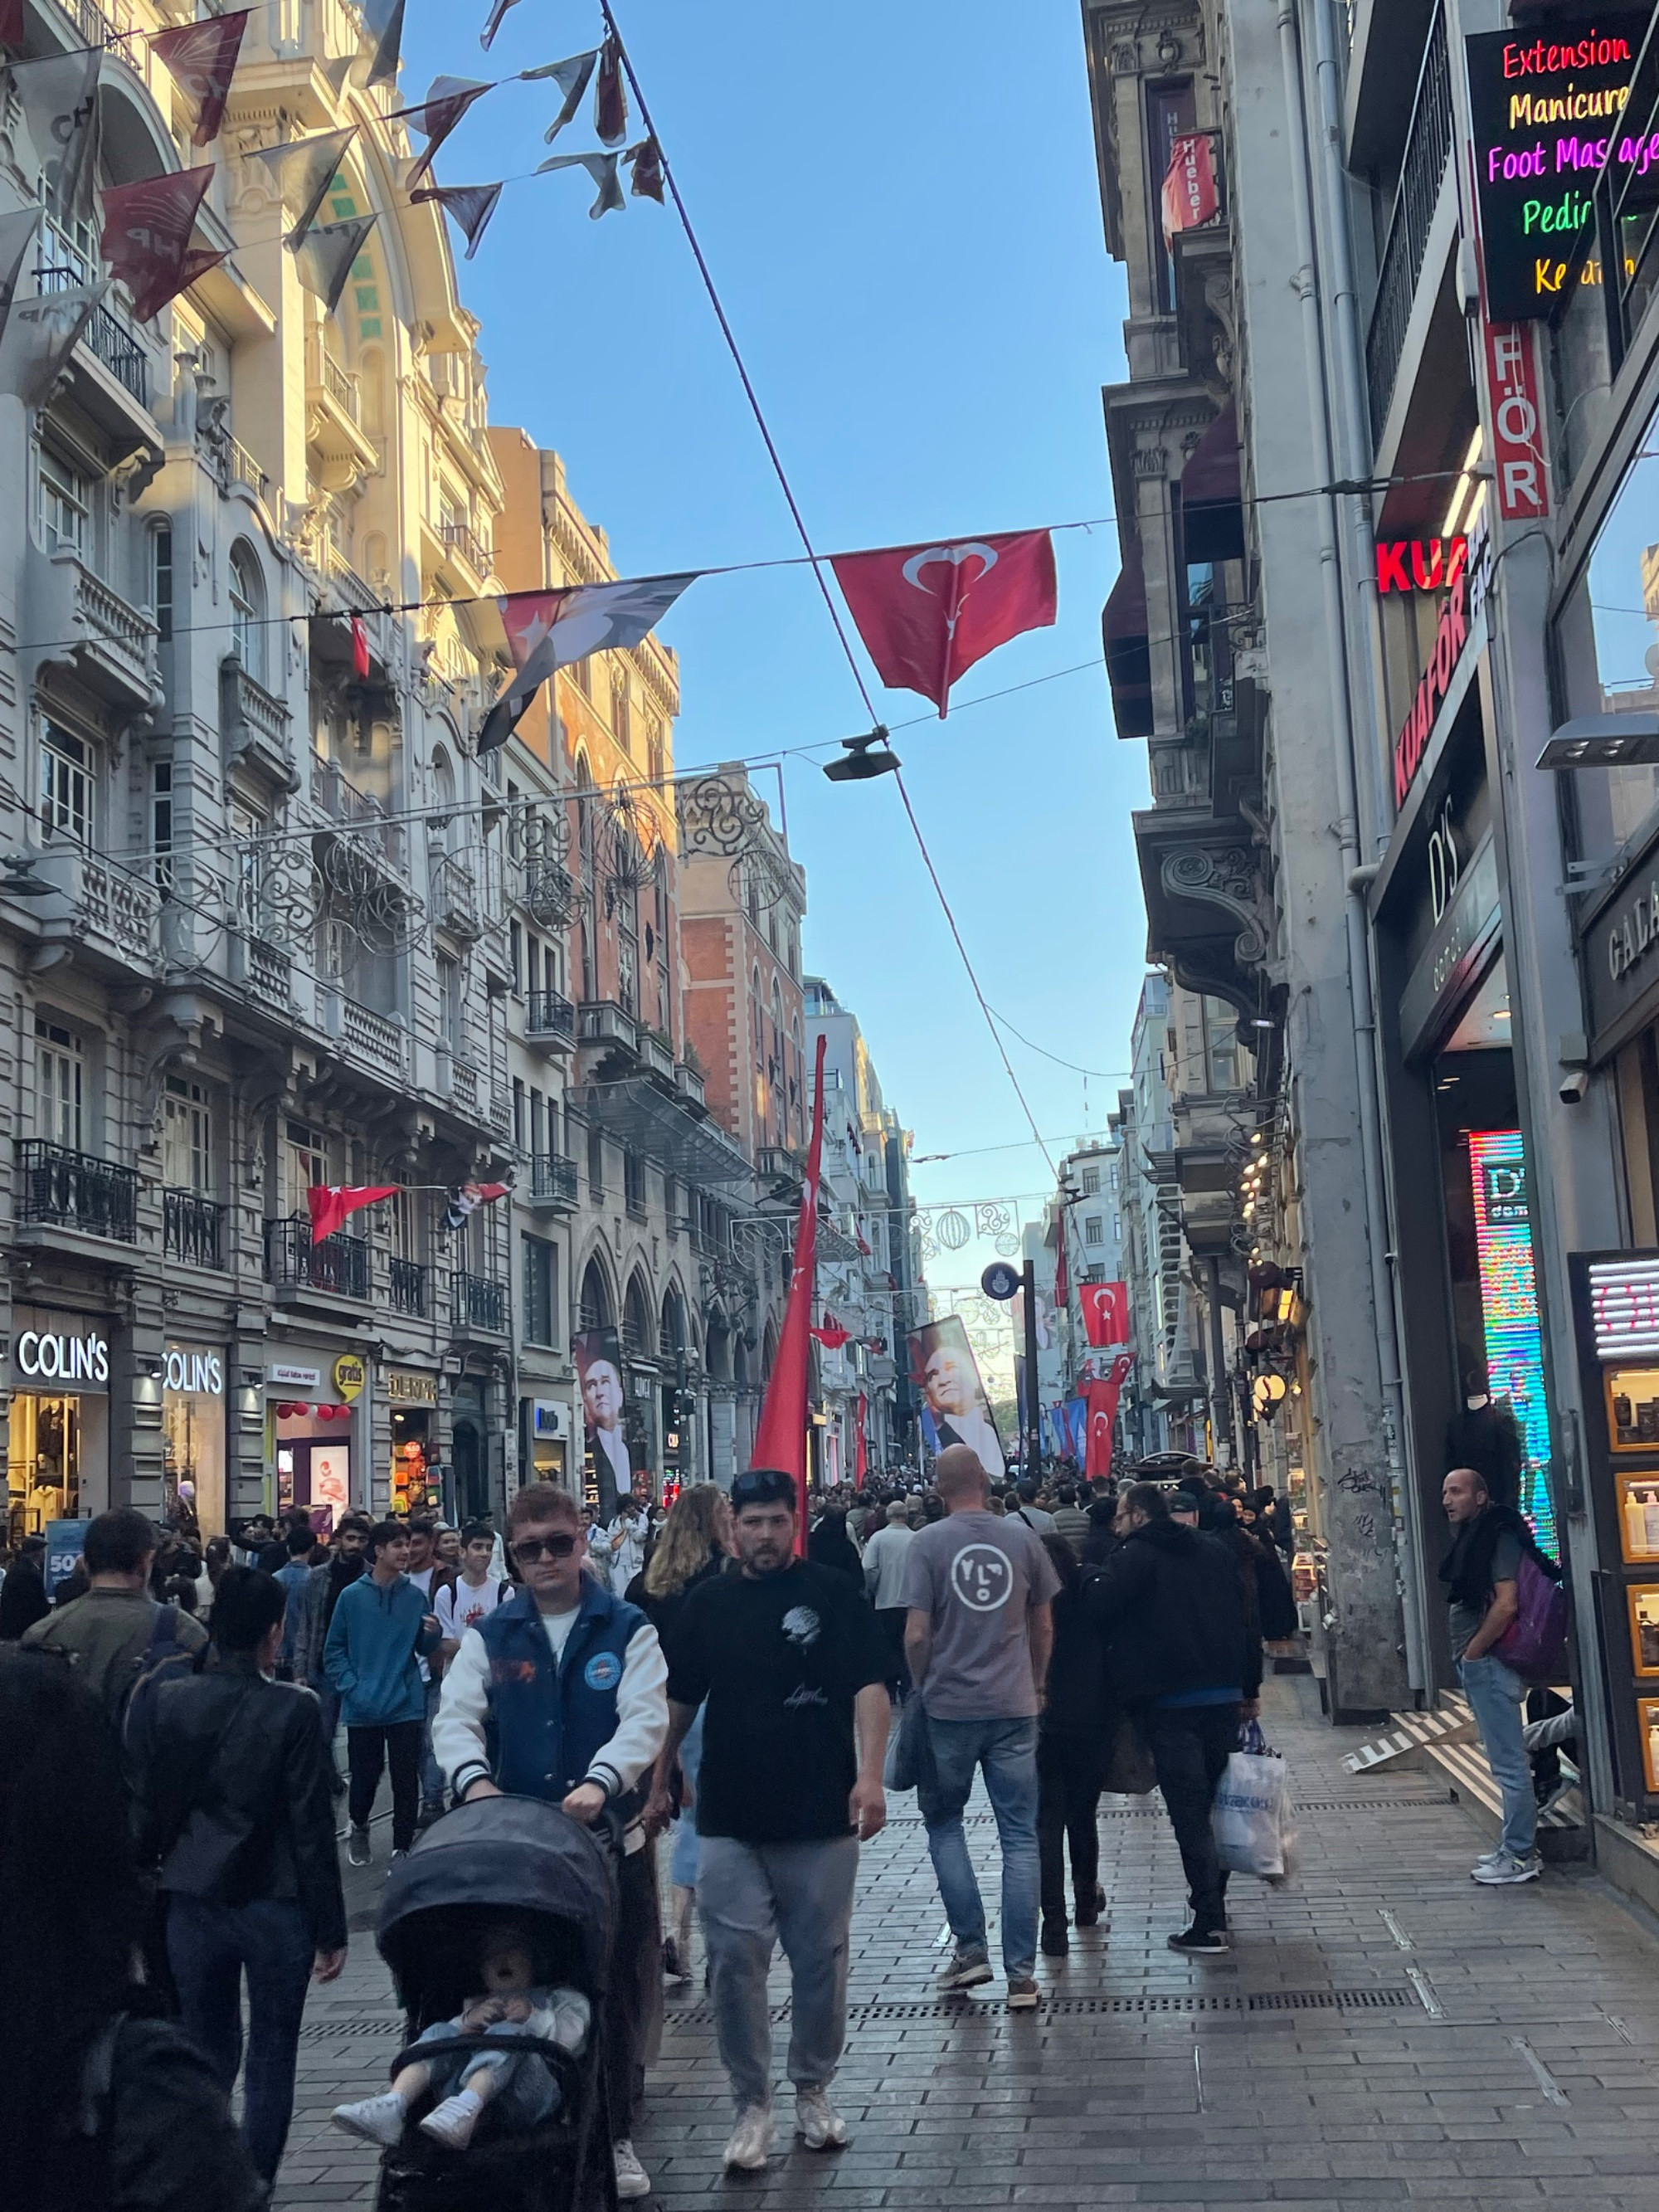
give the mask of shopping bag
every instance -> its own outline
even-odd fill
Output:
[[[890,1791],[903,1792],[917,1789],[921,1783],[932,1776],[933,1760],[923,1698],[914,1690],[904,1700],[890,1735],[884,1767],[884,1787]]]
[[[1294,1816],[1285,1762],[1267,1747],[1257,1723],[1252,1723],[1244,1740],[1249,1747],[1233,1753],[1218,1788],[1212,1816],[1218,1861],[1224,1870],[1272,1881],[1284,1880],[1291,1869],[1296,1838]]]
[[[1156,1787],[1156,1775],[1152,1754],[1142,1731],[1131,1714],[1120,1714],[1110,1731],[1109,1753],[1101,1788],[1107,1794],[1146,1795]]]

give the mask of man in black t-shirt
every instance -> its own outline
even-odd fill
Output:
[[[860,1842],[876,1835],[886,1820],[882,1772],[889,1718],[887,1649],[856,1581],[798,1557],[795,1480],[777,1470],[752,1469],[732,1484],[733,1527],[741,1572],[706,1580],[688,1595],[670,1648],[670,1759],[707,1700],[696,1811],[702,1848],[697,1893],[704,1920],[720,2051],[732,2086],[738,2123],[724,2154],[726,2167],[755,2172],[765,2167],[773,2135],[771,2044],[766,1981],[775,1944],[781,1940],[791,1966],[793,2001],[788,2074],[796,2088],[796,2131],[809,2149],[839,2148],[848,2137],[826,2094],[844,2046],[848,1936]]]

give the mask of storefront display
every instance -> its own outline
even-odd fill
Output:
[[[286,1358],[271,1362],[266,1368],[268,1462],[274,1472],[275,1506],[278,1513],[297,1506],[309,1507],[313,1525],[325,1534],[354,1502],[354,1404],[363,1389],[367,1370],[361,1356],[354,1353],[307,1361]]]
[[[387,1369],[384,1375],[384,1389],[391,1411],[392,1445],[389,1474],[392,1511],[401,1513],[440,1510],[442,1503],[435,1426],[438,1389],[436,1376],[411,1370]]]
[[[8,1468],[7,1539],[14,1545],[27,1534],[45,1534],[49,1522],[89,1518],[108,1504],[108,1389],[111,1369],[112,1324],[100,1318],[15,1307],[11,1351]]]
[[[162,1378],[164,1517],[173,1525],[192,1520],[204,1535],[223,1532],[227,1527],[227,1451],[226,1358],[222,1352],[169,1344],[165,1353]]]
[[[1626,1816],[1649,1821],[1659,1814],[1659,1250],[1573,1256],[1571,1264],[1586,1420],[1588,1504],[1595,1519],[1599,1557],[1608,1566],[1599,1580],[1597,1620],[1612,1720],[1612,1761],[1616,1796]]]

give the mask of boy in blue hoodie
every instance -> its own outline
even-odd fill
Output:
[[[405,1855],[416,1835],[426,1699],[418,1661],[436,1649],[441,1632],[422,1594],[406,1577],[410,1537],[398,1522],[388,1520],[376,1525],[368,1541],[368,1571],[340,1592],[323,1653],[325,1673],[339,1696],[348,1736],[349,1861],[356,1867],[371,1863],[368,1820],[384,1767],[389,1762],[392,1795],[392,1859]]]

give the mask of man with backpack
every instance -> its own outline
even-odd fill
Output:
[[[1500,1845],[1472,1869],[1473,1880],[1487,1886],[1511,1886],[1538,1880],[1543,1869],[1536,1847],[1537,1805],[1522,1729],[1522,1708],[1529,1683],[1498,1649],[1523,1612],[1518,1589],[1523,1576],[1538,1583],[1544,1602],[1562,1603],[1552,1585],[1559,1585],[1562,1571],[1540,1551],[1519,1511],[1493,1500],[1483,1474],[1469,1468],[1455,1468],[1445,1476],[1442,1503],[1455,1540],[1438,1573],[1447,1589],[1451,1648],[1493,1778],[1501,1791],[1504,1820]]]
[[[88,1527],[82,1550],[88,1584],[86,1593],[33,1625],[21,1639],[26,1646],[64,1651],[118,1729],[130,1696],[141,1674],[185,1656],[192,1656],[206,1643],[206,1632],[198,1622],[176,1607],[157,1604],[147,1589],[157,1540],[152,1523],[134,1508],[122,1506],[97,1516]]]

